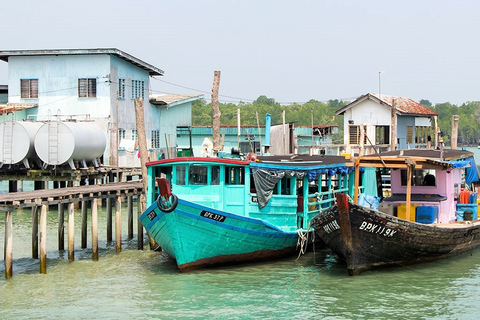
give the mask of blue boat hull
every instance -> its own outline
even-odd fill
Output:
[[[179,199],[176,208],[172,211],[167,213],[160,210],[156,201],[141,215],[140,220],[151,237],[170,255],[175,259],[180,270],[185,271],[210,266],[235,262],[270,260],[294,254],[296,249],[299,236],[297,232],[285,232],[280,229],[261,220],[242,216],[214,209],[184,200]]]

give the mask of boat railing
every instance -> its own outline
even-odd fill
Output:
[[[307,198],[307,203],[304,203],[304,208],[307,207],[303,212],[299,212],[299,216],[302,218],[301,227],[306,229],[308,226],[308,222],[316,215],[321,211],[326,209],[330,207],[334,204],[335,200],[335,193],[344,193],[348,194],[349,190],[348,188],[339,188],[337,189],[331,189],[324,191],[312,193],[309,193]]]

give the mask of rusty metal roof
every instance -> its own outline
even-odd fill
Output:
[[[172,106],[180,102],[187,102],[203,98],[203,95],[193,94],[190,95],[186,94],[167,94],[165,95],[151,95],[149,98],[150,103],[161,106]]]
[[[5,104],[0,104],[0,115],[5,114],[11,113],[15,111],[18,111],[35,107],[38,107],[38,104],[28,104],[12,103],[9,103]]]
[[[137,58],[118,49],[114,48],[98,48],[96,49],[52,49],[30,50],[16,50],[0,51],[0,60],[7,62],[10,56],[33,56],[56,55],[89,55],[104,54],[113,55],[130,63],[135,65],[140,68],[148,71],[150,76],[163,76],[164,71]]]
[[[405,115],[433,116],[438,116],[438,113],[431,110],[419,103],[409,98],[390,96],[386,95],[373,94],[369,93],[360,97],[351,103],[336,111],[336,115],[343,114],[347,110],[356,105],[366,100],[374,101],[378,103],[387,107],[392,108],[395,100],[395,105],[397,113]]]

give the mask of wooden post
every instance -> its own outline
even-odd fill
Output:
[[[82,224],[81,225],[81,248],[84,249],[87,247],[87,200],[82,200],[84,201],[81,201]]]
[[[451,145],[451,149],[457,149],[458,131],[458,126],[459,116],[457,115],[452,115],[452,132]]]
[[[407,163],[407,179],[406,198],[406,220],[410,221],[410,211],[411,193],[411,187],[412,169],[412,165],[413,164]]]
[[[91,202],[91,210],[92,210],[91,214],[92,242],[92,257],[93,261],[98,261],[98,216],[97,211],[98,209],[97,198],[94,198]]]
[[[220,148],[220,132],[221,116],[221,112],[219,108],[219,103],[218,101],[219,89],[221,71],[214,71],[214,82],[213,80],[211,99],[213,119],[212,124],[213,146],[213,151],[216,156]]]
[[[135,108],[136,122],[138,138],[140,157],[141,165],[142,179],[145,193],[147,192],[148,176],[146,165],[148,154],[146,137],[144,119],[144,114],[143,103],[141,99],[135,98],[134,103],[135,101]]]
[[[240,144],[241,126],[240,109],[239,107],[237,110],[237,147],[240,151]]]
[[[139,250],[143,250],[143,240],[144,242],[143,236],[144,232],[143,231],[143,226],[139,219],[143,211],[143,204],[147,202],[143,199],[141,198],[145,198],[144,194],[140,194],[140,198],[138,200],[137,222],[137,249]]]
[[[115,231],[116,247],[116,251],[119,252],[121,251],[121,197],[117,195],[115,205]]]
[[[69,261],[74,261],[74,210],[75,204],[74,202],[70,202],[69,204],[68,202],[68,257]]]
[[[146,195],[148,191],[148,172],[146,166],[148,156],[146,143],[146,138],[144,120],[144,116],[143,103],[141,99],[136,98],[134,102],[135,102],[135,110],[137,131],[139,144],[140,157],[142,177],[143,189],[144,194]],[[121,251],[121,234],[116,232],[117,242],[117,251]],[[121,204],[118,198],[117,199],[116,207],[118,207],[116,214],[116,220],[117,218],[117,211],[119,216],[121,215],[120,208]],[[146,197],[139,197],[145,201],[146,201]]]
[[[393,99],[391,111],[391,123],[390,130],[391,130],[390,134],[391,138],[390,145],[390,151],[394,151],[396,148],[396,105],[396,101],[397,100]]]
[[[5,278],[8,279],[12,277],[12,260],[13,256],[12,249],[12,233],[13,235],[12,228],[13,225],[12,220],[12,211],[6,211],[5,214],[5,233],[4,252],[5,274]]]
[[[63,203],[59,203],[58,206],[58,250],[64,250],[64,224],[65,226],[64,219],[64,205]]]
[[[127,198],[127,205],[128,223],[128,239],[133,239],[134,232],[133,231],[133,203],[132,205],[133,198],[132,200],[133,196],[132,195],[128,195]]]
[[[359,190],[360,172],[360,162],[359,158],[356,158],[355,160],[355,164],[354,183],[354,204],[358,204]]]
[[[362,124],[360,126],[360,133],[359,150],[359,156],[361,156],[365,155],[365,137],[366,133],[365,131],[366,127]]]
[[[107,212],[107,242],[112,242],[112,202],[112,198],[108,197],[106,200]]]
[[[438,116],[434,116],[434,140],[435,138],[434,145],[434,149],[437,149],[438,145],[439,136],[438,129]]]
[[[38,259],[39,255],[38,254],[38,205],[37,207],[36,205],[32,207],[32,258],[34,259]]]
[[[46,252],[47,254],[46,245],[46,238],[47,210],[47,206],[42,204],[41,208],[40,221],[40,273],[43,274],[47,274],[46,257]]]

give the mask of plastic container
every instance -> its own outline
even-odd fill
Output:
[[[464,212],[468,210],[473,212],[472,216],[472,220],[477,220],[478,218],[478,204],[476,203],[472,204],[457,204],[457,212],[456,210],[457,221],[464,221]]]
[[[438,221],[438,214],[439,210],[438,206],[431,206],[421,205],[423,206],[418,206],[416,209],[416,222],[426,224],[430,224],[435,222]]]
[[[470,204],[474,204],[477,203],[478,193],[476,192],[472,192],[470,193],[469,202]]]
[[[406,220],[406,204],[399,204],[397,207],[397,216],[398,218]],[[415,222],[416,210],[417,204],[410,204],[410,219],[408,220]]]

